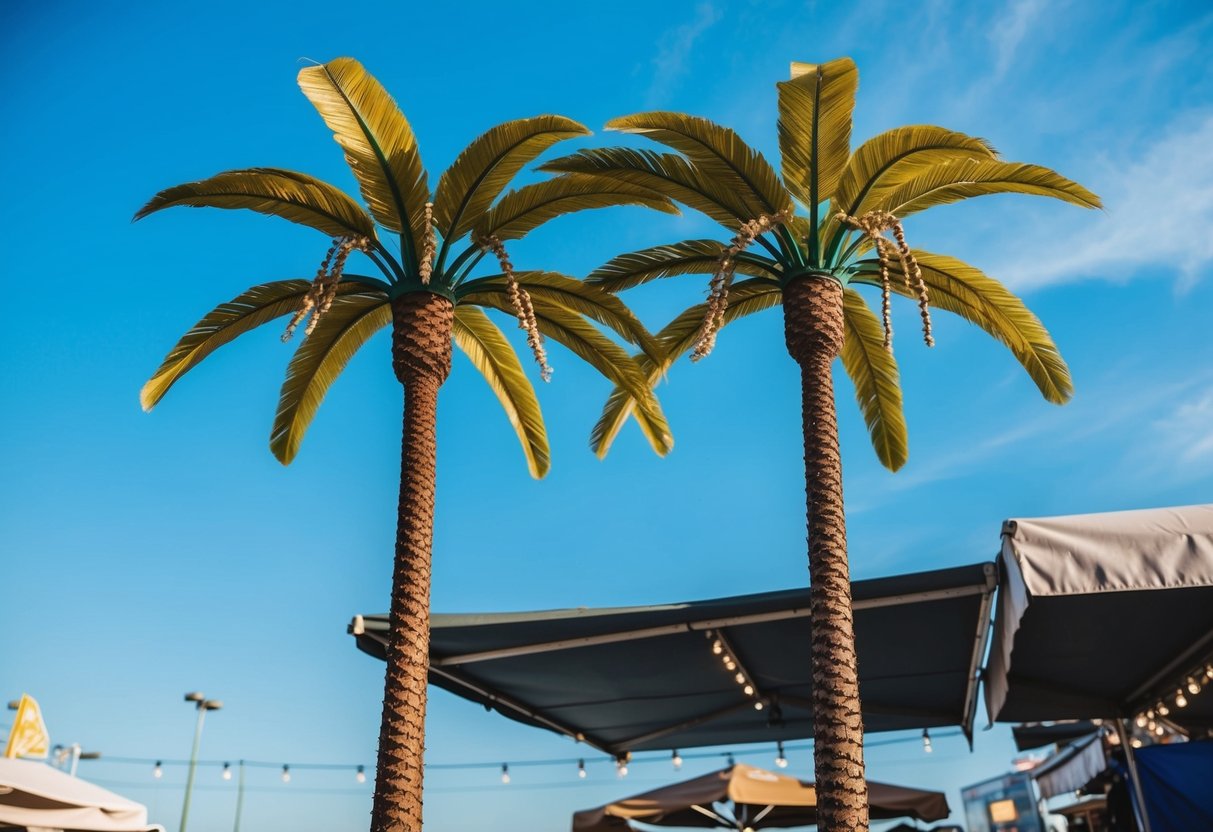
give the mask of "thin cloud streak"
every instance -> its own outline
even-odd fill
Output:
[[[1000,79],[1006,75],[1013,63],[1019,48],[1032,26],[1047,7],[1045,0],[1015,0],[1004,11],[989,33],[996,54],[995,79]]]
[[[665,33],[657,44],[657,51],[651,60],[653,75],[646,97],[650,108],[665,103],[680,81],[687,73],[689,59],[696,43],[702,35],[722,18],[722,12],[709,2],[703,2],[697,6],[692,20]]]

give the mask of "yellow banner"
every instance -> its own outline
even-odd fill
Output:
[[[49,735],[37,702],[30,696],[22,694],[4,754],[5,758],[26,757],[48,757]]]

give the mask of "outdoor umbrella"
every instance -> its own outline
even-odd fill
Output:
[[[163,832],[163,827],[148,823],[146,807],[39,762],[16,759],[0,758],[0,828],[9,827],[67,830],[83,832]]]
[[[524,723],[556,731],[619,758],[633,751],[790,740],[812,736],[809,592],[807,588],[694,602],[637,607],[432,616],[430,682]],[[869,732],[959,726],[969,734],[976,702],[977,671],[986,641],[995,573],[993,563],[854,582],[855,627],[865,728]],[[360,649],[383,659],[387,616],[357,616],[350,627]]]
[[[816,791],[813,784],[746,765],[738,765],[574,814],[572,832],[624,832],[632,828],[630,821],[662,826],[754,830],[807,826],[816,823]],[[948,817],[949,807],[943,793],[868,782],[871,819],[912,818],[927,822]]]

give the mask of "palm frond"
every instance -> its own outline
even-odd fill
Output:
[[[597,285],[607,291],[614,293],[658,279],[682,274],[713,274],[717,268],[724,244],[717,240],[688,240],[617,256],[591,273],[586,279],[585,283]],[[778,277],[780,268],[773,260],[749,253],[743,253],[736,258],[736,272],[744,275]]]
[[[1043,325],[1021,300],[998,281],[956,258],[914,250],[925,283],[928,287],[931,305],[958,315],[976,325],[1007,346],[1035,383],[1046,400],[1058,404],[1068,401],[1074,392],[1068,368],[1056,345]],[[853,280],[879,286],[879,264],[874,259],[859,263],[862,270]],[[914,297],[901,281],[893,279],[890,288],[909,297]],[[900,264],[893,261],[889,269],[900,276]]]
[[[435,223],[447,240],[456,239],[469,230],[523,167],[557,142],[577,136],[588,135],[590,131],[576,121],[555,115],[545,115],[536,117],[509,121],[491,128],[470,144],[441,176],[435,193],[433,214]]]
[[[339,58],[326,64],[303,68],[298,75],[298,84],[332,131],[360,185],[363,197],[376,221],[391,231],[400,232],[407,242],[406,249],[411,253],[418,251],[426,233],[424,207],[429,198],[427,177],[411,127],[389,94],[355,59]]]
[[[294,313],[312,284],[310,280],[287,280],[251,287],[229,302],[221,304],[192,327],[177,343],[141,390],[140,399],[143,409],[150,411],[183,375],[220,347],[242,334],[279,317]],[[353,283],[341,282],[337,289],[339,295],[359,293],[366,294],[366,288]]]
[[[908,437],[897,364],[893,355],[884,346],[883,326],[857,291],[847,288],[844,292],[844,313],[845,335],[841,357],[844,368],[854,386],[858,403],[869,432],[873,446],[881,463],[891,471],[900,469],[908,459]]]
[[[882,191],[869,200],[874,208],[882,208],[900,217],[931,207],[977,196],[998,193],[1016,193],[1048,196],[1083,207],[1092,208],[1102,207],[1099,198],[1081,185],[1047,168],[1035,165],[991,160],[961,160],[932,166],[889,191]]]
[[[532,385],[526,376],[516,352],[499,328],[478,308],[468,305],[458,305],[454,312],[453,335],[456,345],[465,353],[496,395],[520,441],[531,475],[537,479],[545,476],[550,467],[550,453],[542,413]]]
[[[585,174],[566,174],[509,192],[492,208],[480,216],[474,225],[477,235],[494,235],[502,240],[519,239],[546,222],[559,216],[583,210],[626,205],[643,206],[667,213],[678,214],[678,209],[668,198],[650,188],[605,176]]]
[[[614,119],[607,123],[608,129],[642,135],[673,148],[682,153],[706,175],[737,189],[749,212],[748,219],[775,214],[791,207],[791,196],[772,167],[762,155],[748,145],[731,129],[702,118],[675,112],[660,111],[635,114]]]
[[[136,221],[154,212],[176,206],[205,207],[252,210],[259,213],[282,217],[292,222],[316,229],[331,237],[351,235],[375,238],[374,223],[362,208],[342,191],[318,179],[296,172],[270,168],[251,168],[223,172],[212,177],[162,190],[134,215]]]
[[[391,322],[392,312],[387,297],[380,293],[362,293],[339,296],[311,334],[307,335],[290,362],[281,391],[270,439],[271,452],[284,464],[289,464],[296,455],[304,435],[328,390],[357,350],[377,331]]]
[[[720,180],[710,177],[679,155],[627,148],[584,149],[572,155],[547,162],[538,167],[543,171],[602,175],[653,190],[704,214],[733,231],[753,216],[753,212],[739,195]]]
[[[778,130],[784,180],[788,187],[804,205],[813,210],[835,190],[849,156],[852,119],[859,73],[852,59],[843,58],[823,64],[792,64],[792,80],[778,83]]]
[[[654,338],[630,309],[617,297],[600,288],[556,272],[523,271],[514,273],[517,281],[532,297],[557,305],[607,326],[627,341],[640,347],[646,354],[657,355],[660,351]],[[507,284],[504,275],[493,275],[463,284],[455,293],[460,304],[482,302],[485,293],[501,296],[494,306],[500,308],[501,298],[507,295]]]
[[[693,346],[707,309],[706,303],[686,309],[655,336],[663,347],[664,354],[660,361],[655,361],[643,354],[634,357],[651,388],[656,385],[674,363]],[[604,458],[629,416],[634,415],[645,436],[652,442],[654,427],[649,424],[644,413],[635,409],[636,400],[627,389],[617,386],[608,397],[601,414],[591,433],[591,448],[599,458]],[[738,319],[781,304],[782,295],[778,285],[764,277],[739,282],[730,288],[729,303],[724,315],[724,325]]]

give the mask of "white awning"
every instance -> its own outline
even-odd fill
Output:
[[[0,758],[0,825],[56,830],[78,830],[82,832],[163,832],[163,827],[149,824],[146,807],[39,762],[16,759]]]
[[[1107,768],[1107,759],[1103,749],[1101,732],[1097,731],[1088,737],[1074,742],[1049,758],[1030,773],[1036,781],[1043,797],[1048,798],[1057,795],[1078,790]]]

